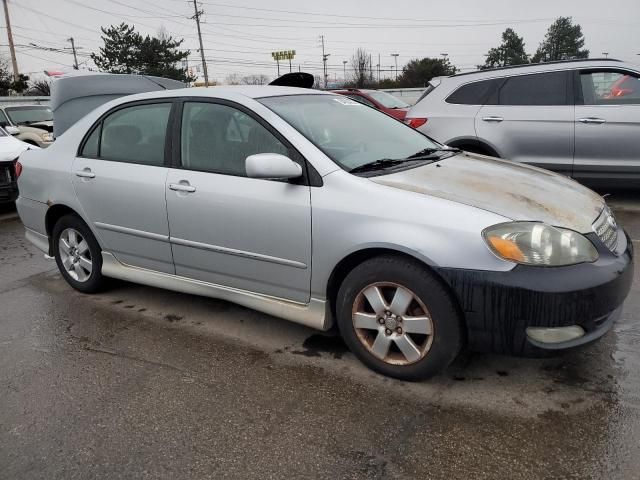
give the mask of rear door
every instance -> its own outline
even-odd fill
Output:
[[[105,249],[125,264],[168,273],[174,273],[168,227],[165,197],[165,185],[168,169],[165,165],[166,141],[172,102],[164,100],[124,105],[109,113],[95,125],[81,147],[80,155],[75,159],[72,167],[74,188],[84,213],[101,239]]]
[[[475,125],[478,138],[493,147],[500,157],[549,169],[568,175],[572,173],[574,147],[574,116],[573,85],[571,74],[563,71],[510,76],[478,112],[475,119]]]
[[[216,284],[303,303],[309,302],[311,273],[311,215],[310,188],[305,182],[250,178],[246,177],[245,160],[247,156],[258,153],[276,153],[285,155],[301,163],[305,163],[283,137],[245,107],[225,101],[190,100],[184,102],[180,116],[181,130],[176,134],[174,154],[178,164],[168,172],[166,196],[176,274]]]
[[[588,181],[640,178],[640,79],[638,73],[615,69],[589,69],[576,72],[576,81],[578,88],[575,116],[575,149],[574,174],[576,178]]]

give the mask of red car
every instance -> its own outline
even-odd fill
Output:
[[[401,121],[403,121],[409,108],[409,105],[396,97],[388,93],[382,91],[365,89],[349,89],[345,90],[336,90],[334,93],[342,94],[367,105],[382,111]]]

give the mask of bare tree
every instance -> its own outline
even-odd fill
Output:
[[[260,74],[256,74],[258,75],[251,75],[245,76],[241,78],[241,83],[245,85],[264,85],[268,83],[269,79],[266,75]]]
[[[352,57],[351,61],[351,65],[353,69],[352,82],[356,88],[363,88],[368,83],[370,55],[362,48],[358,48],[356,52]]]
[[[27,92],[27,95],[34,96],[50,96],[50,86],[51,82],[43,79],[39,79],[41,80],[36,80],[31,83]]]
[[[225,83],[228,85],[240,85],[241,83],[241,78],[239,74],[235,73],[233,73],[225,77]]]

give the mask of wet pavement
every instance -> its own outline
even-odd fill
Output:
[[[443,375],[423,383],[404,383],[371,373],[348,352],[340,339],[224,302],[115,281],[107,292],[90,297],[68,288],[51,263],[25,241],[20,222],[6,209],[0,212],[0,479],[98,478],[508,478],[589,478],[640,479],[640,267],[620,321],[599,343],[556,358],[520,359],[494,355],[463,354]],[[619,220],[635,239],[640,239],[640,206],[624,199],[615,204]]]

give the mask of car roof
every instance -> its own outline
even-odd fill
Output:
[[[210,97],[215,98],[221,95],[228,94],[232,94],[241,95],[253,99],[269,97],[316,94],[320,95],[325,94],[331,94],[331,92],[325,92],[317,90],[293,87],[285,87],[265,85],[259,86],[247,85],[241,86],[223,86],[201,87],[176,89],[161,91],[157,91],[135,94],[136,99],[167,97]]]

